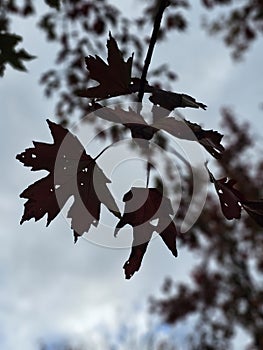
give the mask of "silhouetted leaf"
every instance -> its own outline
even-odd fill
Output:
[[[140,188],[132,187],[131,190],[124,195],[123,200],[125,203],[125,209],[122,217],[116,227],[115,232],[115,236],[118,234],[119,230],[127,224],[131,225],[133,228],[133,241],[131,253],[129,258],[124,265],[125,275],[127,279],[131,278],[134,273],[139,270],[141,263],[149,242],[154,231],[158,233],[174,256],[177,256],[176,241],[177,230],[171,216],[173,215],[173,211],[170,200],[155,188]],[[156,224],[152,221],[157,221],[157,224]]]
[[[110,36],[107,42],[108,53],[107,64],[98,56],[89,56],[85,58],[86,66],[90,74],[90,78],[98,82],[98,86],[93,87],[83,90],[77,90],[76,93],[78,96],[96,99],[102,99],[134,93],[139,91],[141,82],[139,78],[131,77],[133,55],[125,62],[116,42],[116,40],[110,35]],[[206,105],[197,101],[192,97],[186,94],[181,94],[163,90],[150,85],[146,82],[143,90],[147,93],[151,93],[150,100],[153,104],[158,105],[170,111],[179,107],[185,108],[186,107],[206,109]]]
[[[108,108],[96,109],[95,115],[103,119],[113,122],[122,124],[131,130],[131,134],[133,138],[138,138],[148,140],[152,138],[154,134],[157,130],[147,123],[141,115],[130,108],[130,106],[128,112],[119,107],[115,107],[114,109]]]
[[[16,47],[21,40],[22,42],[22,37],[15,34],[5,33],[0,33],[0,75],[3,76],[4,72],[5,65],[8,63],[9,64],[15,69],[22,71],[26,71],[26,67],[24,65],[23,61],[26,60],[31,60],[35,58],[36,57],[31,55],[23,49],[17,50]]]
[[[232,179],[227,179],[226,177],[216,180],[211,172],[207,168],[211,181],[214,185],[219,197],[222,211],[225,217],[229,220],[236,218],[236,219],[240,219],[241,215],[241,209],[243,208],[258,224],[263,227],[263,200],[247,200],[244,196],[238,189],[234,188],[236,181]]]
[[[108,59],[107,57],[108,64],[103,61],[99,56],[89,56],[85,58],[86,66],[90,73],[90,78],[100,83],[98,86],[92,87],[78,92],[78,96],[84,97],[102,99],[131,93],[129,87],[131,80],[131,74],[133,55],[125,62],[122,55],[114,38],[110,34],[109,38],[107,42],[108,54]]]
[[[95,115],[103,119],[113,122],[122,124],[130,129],[133,138],[141,138],[149,141],[157,131],[163,130],[178,138],[193,141],[198,141],[210,154],[216,158],[220,158],[224,148],[220,143],[223,135],[213,130],[203,130],[200,125],[191,122],[184,119],[180,120],[166,116],[168,112],[164,109],[155,106],[153,110],[153,117],[154,123],[148,124],[142,116],[130,108],[127,112],[119,107],[111,108],[96,108]]]
[[[151,86],[147,81],[144,87],[145,93],[149,93],[152,95],[148,98],[154,105],[159,106],[166,110],[171,111],[176,108],[184,108],[188,107],[193,108],[201,108],[205,110],[207,107],[204,103],[198,102],[192,97],[186,94],[177,93],[163,90],[155,86]],[[140,87],[140,78],[132,78],[132,86],[129,88],[134,92],[139,91]]]
[[[174,109],[179,107],[183,108],[187,107],[196,108],[201,108],[205,110],[207,107],[206,105],[200,102],[198,102],[192,97],[188,95],[184,94],[180,94],[169,91],[163,91],[165,90],[154,88],[152,94],[150,97],[150,101],[156,105],[159,105],[164,108],[170,111]]]
[[[75,243],[80,235],[88,231],[91,225],[97,226],[100,216],[100,208],[102,203],[115,215],[120,217],[118,208],[108,189],[106,184],[110,182],[96,163],[94,159],[87,154],[78,139],[74,136],[66,129],[59,125],[48,120],[48,124],[54,141],[52,144],[37,142],[33,142],[34,146],[17,155],[17,159],[22,162],[25,166],[30,166],[32,171],[43,170],[47,170],[49,175],[37,181],[21,193],[20,197],[28,199],[25,204],[25,208],[21,223],[33,218],[37,221],[47,214],[47,225],[56,217],[68,199],[73,195],[74,201],[68,213],[68,217],[72,219],[71,224],[74,233]]]
[[[202,129],[200,125],[191,122],[184,119],[183,120],[179,120],[172,117],[165,118],[161,118],[151,125],[157,129],[161,129],[165,131],[178,138],[193,141],[198,141],[210,154],[216,158],[220,158],[221,154],[224,150],[224,147],[220,143],[223,136],[216,131],[212,130],[206,130]]]

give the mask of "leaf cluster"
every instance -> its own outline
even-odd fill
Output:
[[[149,242],[154,232],[159,235],[173,255],[177,257],[176,238],[179,233],[173,220],[174,214],[171,202],[158,188],[149,188],[148,182],[146,188],[133,187],[124,195],[123,200],[125,204],[124,212],[121,214],[107,186],[110,181],[99,167],[96,162],[85,150],[77,138],[61,125],[48,121],[49,126],[53,139],[53,144],[34,142],[34,147],[26,150],[17,156],[17,159],[34,171],[44,169],[48,171],[49,175],[29,186],[20,196],[27,199],[21,223],[32,218],[38,220],[47,214],[47,225],[55,218],[63,207],[70,196],[74,196],[74,201],[68,213],[76,242],[78,237],[89,231],[91,225],[97,226],[100,219],[101,204],[105,205],[119,220],[115,230],[115,237],[121,228],[128,224],[133,227],[133,243],[129,258],[124,265],[125,275],[129,279],[140,267]],[[79,96],[89,99],[90,108],[95,116],[112,122],[121,124],[130,129],[132,138],[144,149],[149,149],[151,140],[155,134],[164,131],[177,138],[200,143],[214,158],[220,159],[224,153],[224,148],[221,143],[222,135],[215,131],[202,129],[199,125],[186,120],[179,120],[169,114],[176,108],[196,108],[206,109],[206,105],[197,101],[191,96],[163,90],[148,83],[137,77],[132,76],[133,55],[125,61],[114,37],[110,34],[107,44],[108,55],[107,63],[98,56],[86,56],[86,65],[91,78],[99,84],[78,92]],[[211,181],[214,185],[220,200],[223,215],[229,220],[241,218],[241,207],[261,226],[263,226],[263,201],[247,199],[241,192],[234,187],[235,181],[224,178],[217,180],[207,168]],[[149,94],[149,99],[152,104],[152,123],[148,123],[144,118],[141,110],[104,107],[98,102],[116,96],[138,93],[142,90]],[[156,218],[158,222],[155,226],[152,222]],[[148,166],[148,174],[152,167]]]

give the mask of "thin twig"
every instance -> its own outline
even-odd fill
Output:
[[[147,175],[146,188],[150,187],[149,186],[150,172],[151,168],[151,164],[148,160],[147,163]]]
[[[140,103],[142,102],[145,90],[145,86],[147,81],[146,79],[151,60],[154,48],[155,45],[157,40],[163,14],[165,9],[170,5],[170,1],[168,0],[160,0],[160,5],[157,13],[155,18],[154,25],[149,45],[146,57],[144,63],[143,71],[142,72],[139,90],[138,97],[138,102]]]
[[[113,143],[109,145],[104,148],[94,159],[95,162],[103,153],[114,145],[114,143]]]

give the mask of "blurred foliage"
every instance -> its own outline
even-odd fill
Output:
[[[175,284],[171,279],[166,282],[163,289],[164,297],[151,299],[151,310],[159,315],[168,324],[176,325],[191,315],[197,316],[196,327],[192,329],[187,349],[196,350],[231,349],[238,326],[247,333],[250,339],[250,344],[244,344],[243,349],[258,350],[263,349],[263,239],[262,230],[244,214],[241,221],[226,221],[222,214],[218,201],[209,195],[204,209],[197,222],[190,232],[179,237],[182,246],[188,247],[197,257],[198,262],[192,272],[192,284]],[[45,34],[48,41],[57,43],[56,66],[43,74],[40,80],[46,96],[58,96],[56,113],[62,122],[67,122],[75,111],[82,115],[86,113],[89,103],[75,95],[76,89],[83,89],[88,85],[90,77],[83,65],[84,56],[104,51],[105,36],[112,30],[124,54],[128,56],[135,51],[133,75],[140,74],[153,20],[160,0],[141,2],[137,1],[139,18],[129,18],[129,14],[123,14],[111,1],[57,1],[47,0],[48,10],[38,18],[39,27]],[[222,34],[225,43],[231,48],[234,59],[242,58],[253,42],[263,34],[263,0],[200,0],[207,13],[204,20],[204,28],[211,34]],[[228,148],[219,162],[218,171],[237,180],[240,188],[249,197],[262,197],[263,182],[262,178],[263,162],[250,152],[250,148],[253,144],[253,139],[248,133],[247,125],[238,125],[230,111],[224,109],[224,126],[231,137]],[[16,69],[25,70],[24,61],[34,58],[24,49],[16,49],[22,38],[10,29],[11,18],[15,16],[28,17],[36,13],[36,2],[25,0],[19,3],[14,0],[1,1],[0,16],[0,72],[3,76],[6,64],[10,64]],[[186,0],[172,0],[158,39],[163,41],[171,30],[185,31],[187,27],[187,11],[190,7],[190,2]],[[148,79],[156,79],[156,84],[162,85],[164,81],[169,82],[177,77],[165,64],[149,72]],[[178,221],[183,220],[189,198],[184,198],[177,216]],[[217,8],[221,11],[212,18],[212,11]]]
[[[84,56],[104,51],[105,36],[112,31],[125,56],[135,52],[133,70],[133,76],[140,75],[154,17],[159,4],[159,0],[141,2],[135,1],[138,10],[135,18],[131,18],[129,13],[124,13],[120,11],[113,1],[106,0],[94,1],[75,0],[77,1],[44,0],[47,6],[47,11],[38,16],[38,26],[45,33],[47,40],[57,44],[57,49],[55,66],[42,74],[40,83],[44,88],[44,92],[47,97],[55,95],[57,99],[56,114],[64,124],[69,121],[75,111],[80,117],[85,115],[88,108],[88,102],[75,95],[76,90],[86,88],[89,83],[90,77],[84,66]],[[232,49],[235,58],[240,58],[258,36],[262,34],[263,28],[263,4],[261,0],[247,0],[242,2],[230,0],[201,0],[204,9],[209,11],[204,22],[209,33],[222,33],[225,41]],[[2,0],[0,11],[0,32],[1,36],[0,45],[0,71],[3,76],[6,64],[11,64],[15,69],[26,70],[23,61],[34,57],[25,50],[14,47],[23,39],[11,31],[11,21],[14,16],[27,17],[37,14],[37,3],[30,0],[17,1],[13,0]],[[189,0],[171,0],[169,8],[166,12],[162,27],[159,33],[159,40],[164,40],[172,30],[185,31],[188,25],[188,12],[191,8]],[[167,65],[163,64],[149,71],[148,77],[156,86],[168,88],[170,82],[177,77],[175,72],[171,71]],[[212,19],[211,11],[220,6],[221,12]]]
[[[164,322],[175,326],[190,316],[196,316],[196,323],[189,333],[187,350],[208,349],[214,350],[232,349],[237,329],[242,329],[247,337],[247,344],[239,345],[238,349],[255,350],[261,350],[263,346],[263,241],[262,230],[243,211],[241,220],[226,221],[222,214],[219,204],[214,196],[208,195],[207,201],[201,214],[197,221],[190,231],[178,237],[180,244],[186,247],[196,256],[198,262],[191,272],[192,283],[175,283],[172,279],[168,279],[163,286],[163,297],[151,297],[151,311],[160,315]],[[227,148],[221,160],[219,160],[218,171],[222,176],[226,173],[232,178],[238,181],[239,187],[249,198],[256,196],[262,199],[263,177],[262,179],[263,160],[249,154],[254,151],[253,138],[249,132],[247,123],[242,125],[236,121],[232,112],[225,109],[223,113],[223,126],[231,137]],[[188,207],[180,206],[177,220],[182,220]],[[185,197],[186,204],[190,199]]]
[[[22,37],[15,34],[3,33],[3,35],[0,31],[0,76],[4,76],[4,68],[7,63],[17,70],[26,71],[26,68],[23,63],[23,60],[31,60],[36,57],[31,55],[28,52],[23,49],[16,50],[16,47],[18,43],[22,40]]]
[[[234,59],[241,59],[246,51],[250,48],[251,44],[261,35],[263,34],[263,4],[262,0],[247,0],[243,1],[227,0],[202,0],[203,5],[209,10],[211,10],[220,6],[221,12],[217,14],[215,18],[211,20],[207,15],[204,21],[204,26],[210,34],[222,34],[225,44],[232,49],[232,54]]]

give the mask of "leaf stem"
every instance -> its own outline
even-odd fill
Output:
[[[151,169],[151,164],[148,160],[147,165],[147,173],[146,188],[150,187],[149,186],[150,173]]]
[[[111,146],[115,144],[113,143],[109,145],[104,148],[94,159],[95,162],[106,150],[107,150],[111,147],[113,147]]]
[[[162,17],[165,9],[170,5],[170,1],[168,0],[160,0],[160,3],[158,11],[155,18],[153,29],[148,49],[146,57],[144,63],[144,65],[141,77],[139,90],[138,97],[138,102],[140,103],[142,102],[145,90],[145,86],[147,82],[146,78],[150,64],[153,53],[154,47],[156,43],[158,37],[158,33],[160,28]]]

